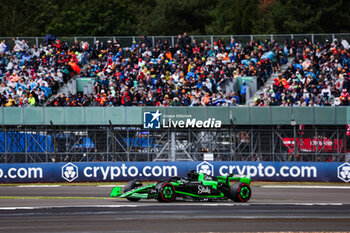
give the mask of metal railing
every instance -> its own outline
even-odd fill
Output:
[[[335,39],[339,39],[343,38],[350,41],[350,33],[332,33],[330,34],[281,34],[259,35],[196,35],[190,36],[192,40],[199,42],[206,40],[212,44],[216,40],[221,39],[225,44],[229,44],[232,39],[240,40],[245,43],[254,40],[265,40],[263,39],[275,40],[280,43],[283,43],[284,41],[293,39],[297,40],[302,40],[307,39],[313,42],[323,42],[326,40],[332,41]],[[90,45],[95,43],[98,40],[102,42],[106,42],[109,40],[113,41],[117,40],[119,44],[123,47],[131,46],[133,41],[140,42],[144,41],[143,36],[99,36],[95,37],[81,36],[77,36],[75,37],[58,37],[59,40],[67,42],[69,46],[70,45],[74,44],[75,41],[87,41]],[[21,39],[28,41],[29,45],[36,45],[45,44],[45,37],[0,37],[0,40],[4,40],[8,41],[11,46],[13,46],[12,38]],[[153,47],[159,39],[163,41],[167,40],[173,46],[176,44],[177,36],[151,36],[147,37],[151,40]]]

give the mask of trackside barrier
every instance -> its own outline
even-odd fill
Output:
[[[231,173],[239,175],[247,175],[253,178],[253,181],[294,181],[335,182],[350,182],[350,163],[298,162],[218,162],[197,161],[195,162],[89,162],[67,163],[50,163],[4,164],[0,164],[0,183],[53,182],[92,182],[115,181],[126,181],[134,179],[147,180],[160,180],[168,178],[172,176],[186,176],[189,170],[194,170],[215,176],[224,175]]]

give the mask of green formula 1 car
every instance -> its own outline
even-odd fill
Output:
[[[168,180],[159,182],[155,184],[144,185],[139,181],[136,180],[130,181],[125,185],[123,193],[121,191],[121,187],[113,187],[110,197],[120,197],[128,199],[130,201],[138,201],[141,199],[156,199],[161,202],[172,202],[178,197],[182,197],[184,200],[190,198],[194,200],[225,200],[230,199],[236,202],[247,202],[250,198],[252,193],[250,187],[251,179],[248,177],[236,177],[232,175],[215,177],[206,175],[202,173],[196,173],[192,170],[186,178],[180,177],[172,177]]]

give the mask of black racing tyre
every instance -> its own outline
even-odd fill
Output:
[[[238,202],[247,202],[251,197],[251,189],[249,185],[246,183],[238,182],[236,183],[235,183],[230,186],[230,197],[233,201]]]
[[[155,188],[157,190],[158,194],[157,200],[160,202],[171,202],[175,200],[176,195],[174,186],[170,183],[168,182],[161,182],[157,184]]]
[[[132,180],[134,181],[129,181],[124,187],[124,193],[129,191],[137,187],[142,186],[142,184],[138,181],[136,180]],[[127,200],[135,202],[141,200],[138,198],[127,197],[126,196]]]

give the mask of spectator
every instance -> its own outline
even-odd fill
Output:
[[[246,81],[243,80],[241,88],[240,93],[242,103],[243,105],[246,101],[246,94],[247,88]]]
[[[147,48],[151,48],[152,47],[152,43],[150,39],[145,35],[144,37],[143,35],[144,42]]]
[[[29,105],[34,106],[36,105],[36,101],[34,97],[33,98],[33,94],[30,94],[28,100]]]

